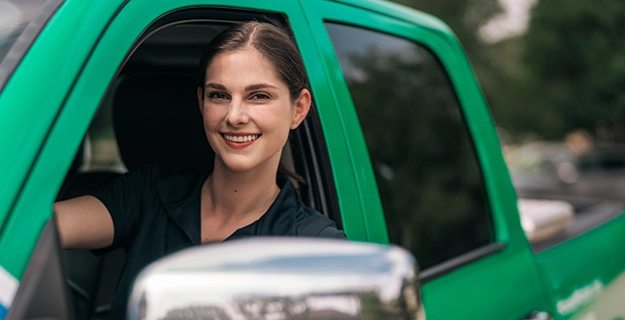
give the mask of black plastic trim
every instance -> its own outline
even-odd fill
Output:
[[[495,242],[473,250],[426,269],[419,273],[419,279],[422,284],[453,271],[459,268],[475,261],[491,254],[501,251],[506,247],[505,243]]]
[[[325,138],[321,129],[321,123],[315,108],[311,108],[308,119],[305,123],[304,129],[309,142],[309,146],[312,158],[316,181],[319,181],[318,190],[323,211],[334,221],[339,229],[343,229],[335,183],[331,167]]]
[[[58,10],[64,1],[65,0],[48,0],[43,6],[36,16],[28,25],[22,34],[18,38],[0,64],[0,93],[11,76],[26,54],[34,42],[48,23],[52,17]]]
[[[314,133],[315,129],[311,119],[316,116],[313,110],[297,130],[291,133],[290,141],[295,162],[296,172],[303,174],[306,182],[300,190],[302,199],[304,203],[334,220],[340,229],[340,219],[338,219],[337,212],[328,202],[331,189],[327,179],[324,179],[324,171],[319,161],[320,153],[318,149],[318,138]]]
[[[14,301],[7,314],[6,319],[74,319],[73,307],[69,291],[65,282],[65,268],[63,260],[60,255],[60,243],[54,219],[49,219],[41,234],[25,271]]]

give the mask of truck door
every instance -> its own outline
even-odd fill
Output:
[[[53,204],[66,177],[73,177],[70,168],[73,159],[81,159],[80,147],[96,113],[109,107],[122,80],[142,78],[154,88],[159,84],[155,79],[191,79],[188,93],[193,111],[197,113],[197,67],[200,55],[210,39],[220,31],[238,21],[255,20],[271,22],[283,28],[294,37],[303,55],[311,79],[313,96],[317,103],[327,105],[318,109],[326,124],[338,123],[327,84],[320,69],[320,61],[299,3],[278,1],[184,0],[159,1],[143,0],[93,3],[67,0],[53,21],[55,28],[40,36],[39,42],[48,45],[44,49],[64,58],[59,61],[68,63],[59,65],[39,49],[35,58],[25,59],[20,68],[29,72],[30,80],[25,75],[5,88],[2,98],[18,103],[17,95],[25,96],[32,105],[2,104],[0,110],[14,112],[28,110],[40,99],[42,106],[53,105],[45,111],[49,121],[45,127],[39,122],[22,123],[45,133],[27,149],[34,149],[24,172],[15,185],[0,181],[0,190],[11,187],[11,199],[0,198],[0,279],[11,286],[0,286],[0,320],[8,310],[8,317],[21,318],[29,316],[71,318],[71,293],[64,292],[64,271],[59,261],[62,256],[51,221]],[[294,164],[306,175],[309,183],[302,197],[306,203],[340,222],[336,198],[357,200],[349,170],[339,183],[344,186],[337,194],[334,187],[323,136],[316,111],[312,111],[299,133],[294,133],[292,145],[300,147],[293,157],[303,160]],[[53,74],[51,83],[33,83],[33,68],[42,66],[43,75]],[[106,313],[105,304],[102,310],[97,308],[76,314],[78,318],[100,317]],[[53,311],[62,315],[47,313],[43,308],[32,308],[43,300],[62,306]],[[72,291],[97,306],[96,297],[78,286],[72,286]],[[0,160],[1,170],[8,170],[20,153],[16,151]],[[41,291],[41,280],[46,273],[53,274],[54,288]],[[346,150],[345,141],[341,138],[331,143],[332,150]],[[123,93],[138,104],[146,101],[133,91]],[[66,86],[62,92],[54,91],[47,95],[45,88],[55,88],[62,84]],[[51,43],[72,43],[65,52]],[[173,118],[182,102],[176,100],[171,106]],[[351,224],[352,234],[362,233],[357,224]],[[14,135],[30,134],[30,130],[18,131],[7,131]],[[349,162],[337,158],[338,166],[348,166]],[[359,218],[360,214],[357,207],[348,212]],[[139,145],[154,144],[154,141],[135,141]],[[12,142],[12,148],[19,151],[21,146]],[[54,271],[46,263],[54,260]],[[2,136],[0,142],[9,141],[9,136]],[[169,29],[148,41],[150,36]],[[76,33],[90,37],[76,38]],[[40,310],[36,316],[28,312]],[[64,72],[53,72],[64,67]],[[12,88],[21,83],[21,88]],[[59,298],[52,301],[49,296]],[[66,69],[71,66],[72,74]],[[82,267],[76,263],[70,266]]]
[[[363,207],[368,242],[388,236],[390,241],[410,249],[420,265],[425,312],[428,319],[519,319],[543,308],[544,299],[530,249],[519,222],[515,195],[502,156],[494,125],[464,53],[450,30],[435,18],[391,4],[367,4],[302,1],[332,86],[337,110],[346,137]],[[380,222],[376,217],[384,217],[385,224]]]

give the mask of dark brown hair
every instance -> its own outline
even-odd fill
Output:
[[[205,80],[207,68],[215,57],[222,53],[252,48],[256,50],[272,64],[278,76],[288,87],[291,101],[297,99],[304,88],[309,89],[309,84],[303,62],[295,44],[285,32],[271,24],[252,21],[236,24],[217,35],[208,45],[201,58],[199,68],[199,86],[204,93]],[[281,162],[278,171],[290,178],[298,198],[300,198],[299,189],[297,182],[306,184],[305,179],[296,173],[289,170]]]
[[[214,57],[222,53],[252,48],[256,50],[264,57],[269,60],[274,67],[279,78],[287,85],[290,95],[292,101],[298,98],[302,89],[308,88],[308,80],[301,57],[294,43],[286,33],[277,27],[268,23],[263,23],[255,21],[250,21],[236,24],[220,33],[209,43],[200,60],[199,73],[199,87],[204,90],[206,73],[207,69]]]

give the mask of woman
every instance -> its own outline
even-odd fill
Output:
[[[214,169],[195,174],[177,175],[173,170],[154,166],[148,166],[125,175],[95,194],[56,203],[54,209],[62,245],[66,248],[89,248],[101,252],[123,247],[129,255],[113,301],[109,317],[123,318],[131,283],[142,268],[160,257],[185,247],[249,236],[292,236],[305,235],[336,238],[346,237],[329,219],[298,201],[287,178],[277,174],[281,153],[290,131],[298,127],[307,115],[311,104],[311,97],[303,64],[295,46],[281,30],[271,25],[257,22],[249,22],[236,25],[218,35],[209,45],[200,62],[200,85],[196,92],[207,138],[215,153]]]

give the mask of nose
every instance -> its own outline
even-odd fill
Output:
[[[249,120],[247,112],[247,107],[245,103],[240,99],[234,98],[230,101],[228,112],[226,115],[226,123],[231,126],[238,126],[246,124]]]

